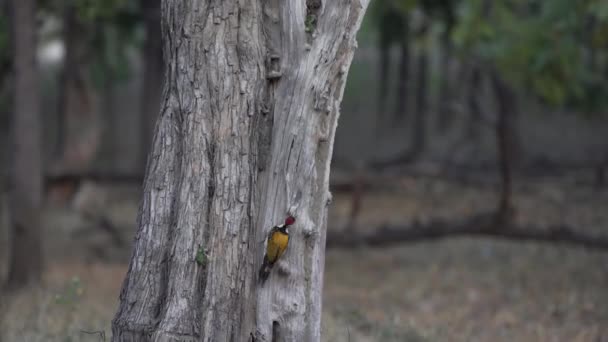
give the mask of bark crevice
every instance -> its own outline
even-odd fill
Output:
[[[268,80],[275,80],[281,78],[282,74],[282,25],[281,14],[283,1],[279,0],[268,0],[264,2],[264,15],[263,28],[267,52],[266,53],[266,76]]]
[[[280,337],[280,325],[278,321],[273,321],[272,324],[272,336],[271,341],[274,342],[278,342],[282,341]]]

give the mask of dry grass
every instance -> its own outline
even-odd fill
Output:
[[[608,339],[608,255],[557,247],[463,239],[380,250],[376,249],[340,250],[329,251],[327,257],[323,331],[325,341],[361,341],[565,341],[600,342]],[[81,330],[109,332],[110,322],[116,308],[117,298],[125,267],[102,264],[63,264],[51,266],[47,274],[47,286],[43,289],[25,292],[9,299],[4,305],[4,318],[1,325],[2,341],[99,341],[99,336],[82,334]],[[58,300],[57,295],[63,296],[66,300]],[[75,284],[74,277],[80,280]]]
[[[85,333],[82,331],[100,331],[109,333],[110,323],[116,305],[121,282],[126,270],[124,265],[115,266],[104,264],[93,264],[87,265],[75,263],[50,264],[45,276],[45,287],[27,290],[5,297],[2,303],[2,311],[3,317],[0,327],[2,341],[99,341],[99,335]]]
[[[397,334],[415,334],[418,338],[411,341],[608,341],[608,306],[602,304],[608,301],[608,255],[556,247],[463,239],[381,250],[333,251],[328,254],[325,298],[326,310],[376,337],[375,341],[405,341],[399,338],[388,339],[380,334],[388,329]]]
[[[329,250],[327,254],[324,296],[323,340],[328,342],[407,341],[507,341],[608,342],[608,253],[558,246],[468,239],[464,238],[381,249]],[[116,309],[119,290],[126,268],[125,264],[109,264],[79,255],[87,250],[86,239],[79,242],[77,258],[56,257],[54,250],[68,250],[70,238],[47,239],[53,243],[43,288],[25,291],[1,301],[0,341],[100,341],[100,336],[84,334],[80,331],[104,331],[109,337],[111,319]],[[465,215],[489,207],[493,201],[492,189],[484,190],[459,189],[446,185],[404,181],[398,193],[369,195],[364,200],[360,229],[368,229],[386,221],[424,220],[432,216]],[[567,222],[591,229],[607,228],[608,212],[602,209],[608,199],[607,192],[586,192],[574,187],[557,188],[540,183],[518,189],[516,195],[520,213],[519,220],[540,223]],[[337,195],[331,215],[334,228],[348,212],[348,197]],[[133,203],[127,213],[133,216],[136,210]],[[127,223],[134,218],[122,218]]]

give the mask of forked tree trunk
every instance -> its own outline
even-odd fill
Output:
[[[120,299],[120,306],[113,323],[113,341],[318,341],[320,337],[321,295],[323,274],[327,207],[331,197],[328,190],[329,166],[342,93],[356,43],[355,36],[368,0],[305,1],[238,1],[164,0],[161,6],[166,76],[160,115],[148,164],[133,254]],[[283,220],[289,212],[298,219],[292,228],[289,248],[266,282],[261,286],[256,275],[264,254],[264,240],[269,228]],[[205,257],[195,261],[198,251],[204,252]]]
[[[35,0],[12,0],[12,38],[15,81],[12,126],[12,162],[10,166],[10,178],[9,203],[11,234],[11,250],[8,279],[8,288],[16,288],[28,284],[36,284],[40,279],[42,266],[41,247],[40,214],[42,191],[42,177],[38,79],[35,59],[36,39]]]

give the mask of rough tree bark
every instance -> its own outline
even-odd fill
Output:
[[[9,174],[11,185],[9,191],[9,205],[12,246],[9,263],[8,288],[17,288],[27,284],[35,284],[40,280],[42,265],[41,249],[40,212],[42,193],[42,174],[38,79],[35,57],[36,47],[36,39],[35,0],[12,0],[12,39],[15,87],[14,92],[12,127],[12,161]]]
[[[347,74],[356,44],[355,36],[368,0],[248,1],[163,0],[161,6],[166,74],[161,108],[148,163],[134,249],[120,298],[120,306],[113,322],[113,341],[319,341],[320,335],[321,296],[323,273],[327,207],[331,198],[328,188],[329,168],[340,103]],[[264,239],[270,227],[283,220],[288,213],[297,217],[288,250],[263,287],[257,281],[256,274],[263,257]],[[199,251],[205,255],[201,264],[194,261]]]

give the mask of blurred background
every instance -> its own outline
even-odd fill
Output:
[[[323,333],[325,341],[608,341],[608,115],[608,2],[601,0],[507,0],[373,0],[358,36],[359,46],[348,77],[335,144],[331,185],[333,196],[328,229],[324,299]],[[41,286],[0,298],[0,341],[100,341],[101,332],[108,334],[129,258],[146,158],[157,113],[163,75],[159,1],[111,0],[38,0],[32,20],[13,20],[7,0],[0,2],[0,283],[10,278],[8,260],[14,237],[9,228],[9,173],[13,152],[10,136],[28,137],[28,131],[11,132],[16,71],[11,32],[35,31],[38,44],[31,46],[39,67],[34,74],[39,91],[42,162],[32,174],[42,174],[40,217],[41,245],[24,253],[42,253],[43,266]]]

